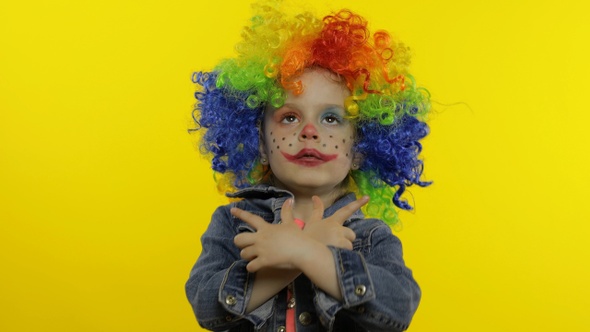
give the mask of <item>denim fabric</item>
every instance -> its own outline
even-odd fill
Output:
[[[407,329],[420,300],[420,289],[403,261],[401,243],[386,224],[376,219],[364,219],[362,212],[358,211],[344,223],[357,234],[351,251],[330,246],[337,268],[337,276],[344,299],[339,302],[313,285],[307,277],[300,275],[293,283],[293,291],[296,302],[296,315],[297,331],[402,331]],[[204,328],[217,331],[279,331],[285,326],[286,298],[286,289],[252,312],[245,314],[245,309],[251,294],[255,274],[247,273],[246,262],[240,258],[240,250],[233,244],[233,238],[241,232],[254,231],[250,226],[230,214],[230,208],[234,206],[258,215],[270,223],[279,223],[280,211],[285,200],[293,195],[289,192],[272,187],[261,185],[239,191],[229,196],[244,199],[216,209],[207,230],[201,237],[202,252],[191,272],[186,285],[186,293],[199,323]],[[324,217],[328,217],[340,208],[356,199],[353,193],[338,199],[331,207],[325,210]]]

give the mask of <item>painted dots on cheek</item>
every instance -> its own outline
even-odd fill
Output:
[[[276,150],[280,150],[281,147],[278,143],[276,146]],[[285,137],[281,137],[283,138],[280,140],[284,141],[285,139]],[[277,140],[273,139],[273,143],[276,143],[276,141]]]
[[[272,137],[273,136],[273,132],[272,131],[268,134]],[[270,153],[273,154],[273,150],[271,149],[270,148]],[[276,141],[274,137],[272,140],[273,143]]]
[[[282,140],[283,142],[286,141],[286,137],[281,137],[280,142],[279,140],[279,144]],[[282,149],[281,148],[281,145],[277,145],[276,148],[278,150]],[[288,143],[288,146],[291,147],[294,145],[292,143]],[[277,140],[273,139],[273,143],[276,143],[276,141]],[[296,136],[296,133],[294,133],[293,136]]]

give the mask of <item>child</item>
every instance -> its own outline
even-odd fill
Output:
[[[209,154],[219,187],[233,202],[216,210],[202,239],[202,252],[186,284],[186,293],[201,326],[211,330],[256,331],[399,331],[407,329],[420,300],[420,290],[403,260],[401,244],[388,227],[397,225],[397,215],[391,204],[403,209],[412,208],[400,197],[407,185],[428,185],[420,180],[423,164],[418,158],[421,147],[419,140],[427,135],[428,127],[420,118],[429,111],[428,91],[417,87],[407,71],[409,56],[405,45],[392,41],[387,32],[379,31],[370,35],[365,19],[345,9],[320,20],[307,13],[289,18],[272,3],[256,5],[251,27],[244,28],[242,42],[237,45],[238,57],[220,62],[213,72],[195,74],[194,81],[203,87],[196,95],[198,102],[195,110],[196,132],[201,134],[201,152]],[[367,215],[375,218],[365,219],[361,206]],[[355,192],[364,196],[356,200]]]

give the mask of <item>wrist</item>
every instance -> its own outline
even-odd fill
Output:
[[[330,253],[326,245],[310,237],[306,237],[305,241],[303,241],[297,244],[300,248],[300,250],[297,250],[297,254],[293,256],[293,264],[297,269],[301,271],[305,274],[306,269],[313,268],[313,265],[319,261],[318,258],[325,254],[326,251]]]

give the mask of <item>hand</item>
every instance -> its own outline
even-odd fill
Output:
[[[292,212],[293,204],[293,199],[287,199],[283,205],[281,212],[281,224],[270,224],[258,216],[237,208],[232,208],[230,212],[234,216],[242,220],[255,229],[256,233],[243,233],[239,234],[234,238],[234,242],[237,247],[241,249],[240,256],[249,262],[246,269],[250,272],[254,272],[266,267],[271,267],[285,269],[295,269],[293,262],[295,257],[300,254],[299,252],[305,249],[305,244],[306,239],[302,231],[293,220]]]
[[[356,234],[349,228],[343,226],[344,222],[356,211],[368,202],[369,198],[365,196],[350,203],[336,211],[333,215],[325,219],[322,219],[324,211],[323,203],[318,196],[312,196],[313,207],[311,220],[307,221],[304,230],[305,234],[326,245],[330,245],[336,247],[350,250],[354,249],[352,243],[356,238]]]

